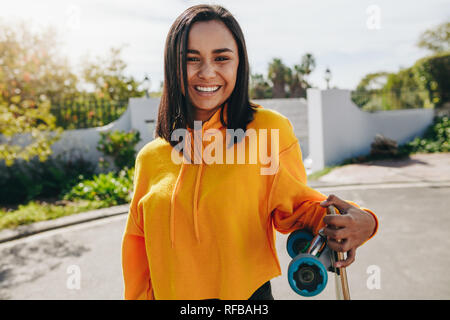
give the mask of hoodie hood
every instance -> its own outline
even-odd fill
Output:
[[[184,139],[184,150],[190,149],[189,158],[186,157],[181,164],[181,168],[179,172],[171,198],[170,209],[170,239],[172,248],[174,247],[175,239],[175,204],[180,186],[182,182],[184,172],[189,165],[199,165],[195,181],[193,201],[193,211],[194,231],[197,241],[200,242],[200,237],[198,223],[198,201],[202,175],[203,167],[206,164],[203,159],[204,142],[203,139],[206,130],[211,129],[222,129],[224,126],[220,120],[221,111],[223,108],[223,116],[225,123],[227,120],[227,108],[228,104],[226,103],[223,107],[219,108],[208,120],[203,122],[201,130],[196,128],[193,129],[188,127],[187,129],[189,133]]]

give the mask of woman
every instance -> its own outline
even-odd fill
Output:
[[[136,159],[135,188],[122,245],[122,259],[126,299],[272,299],[269,280],[281,274],[274,241],[274,229],[286,234],[301,228],[309,228],[316,234],[322,227],[333,249],[347,253],[347,260],[338,262],[344,267],[353,262],[356,248],[374,235],[378,225],[375,215],[371,211],[333,196],[328,197],[306,186],[306,177],[299,144],[288,119],[278,113],[250,103],[248,93],[249,66],[243,34],[237,22],[227,10],[218,6],[198,5],[188,9],[179,16],[170,29],[165,46],[165,78],[156,131],[158,137],[141,149]],[[335,217],[326,216],[326,207],[333,204],[347,215]]]

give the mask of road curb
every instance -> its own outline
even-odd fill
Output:
[[[433,184],[439,185],[442,184],[446,184],[450,183],[450,180],[432,180],[422,179],[424,180],[404,181],[400,181],[402,180],[397,181],[375,182],[367,182],[363,183],[355,182],[342,183],[332,182],[312,181],[308,181],[307,185],[312,188],[317,189],[323,188],[342,187],[353,187],[351,186],[360,187],[366,186],[369,187],[373,186],[390,185],[395,185],[402,184],[406,185],[410,184],[412,185],[420,183]]]
[[[2,243],[30,236],[39,233],[60,228],[82,223],[128,213],[129,208],[129,204],[116,206],[89,211],[59,218],[51,220],[43,221],[17,227],[13,229],[7,229],[0,231],[0,243]]]

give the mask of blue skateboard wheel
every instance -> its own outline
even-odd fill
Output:
[[[328,279],[327,271],[326,269],[319,259],[309,254],[300,254],[290,262],[288,269],[288,281],[293,291],[302,296],[309,297],[317,295],[323,291],[326,286]]]
[[[287,251],[289,255],[291,258],[295,258],[298,254],[303,253],[305,252],[310,243],[313,238],[314,237],[312,233],[305,229],[301,229],[303,230],[297,230],[291,233],[288,238],[286,246],[287,246]]]

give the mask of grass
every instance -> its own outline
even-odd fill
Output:
[[[0,229],[13,228],[17,227],[21,225],[25,225],[41,221],[50,220],[74,214],[102,208],[110,206],[106,203],[101,201],[93,201],[82,200],[73,202],[66,201],[62,201],[54,203],[50,203],[35,201],[31,201],[24,205],[19,205],[17,209],[15,210],[8,211],[3,208],[0,208]]]
[[[317,180],[321,177],[329,173],[336,168],[340,167],[342,165],[336,165],[334,166],[326,167],[323,169],[312,173],[307,177],[309,181],[312,181]]]

